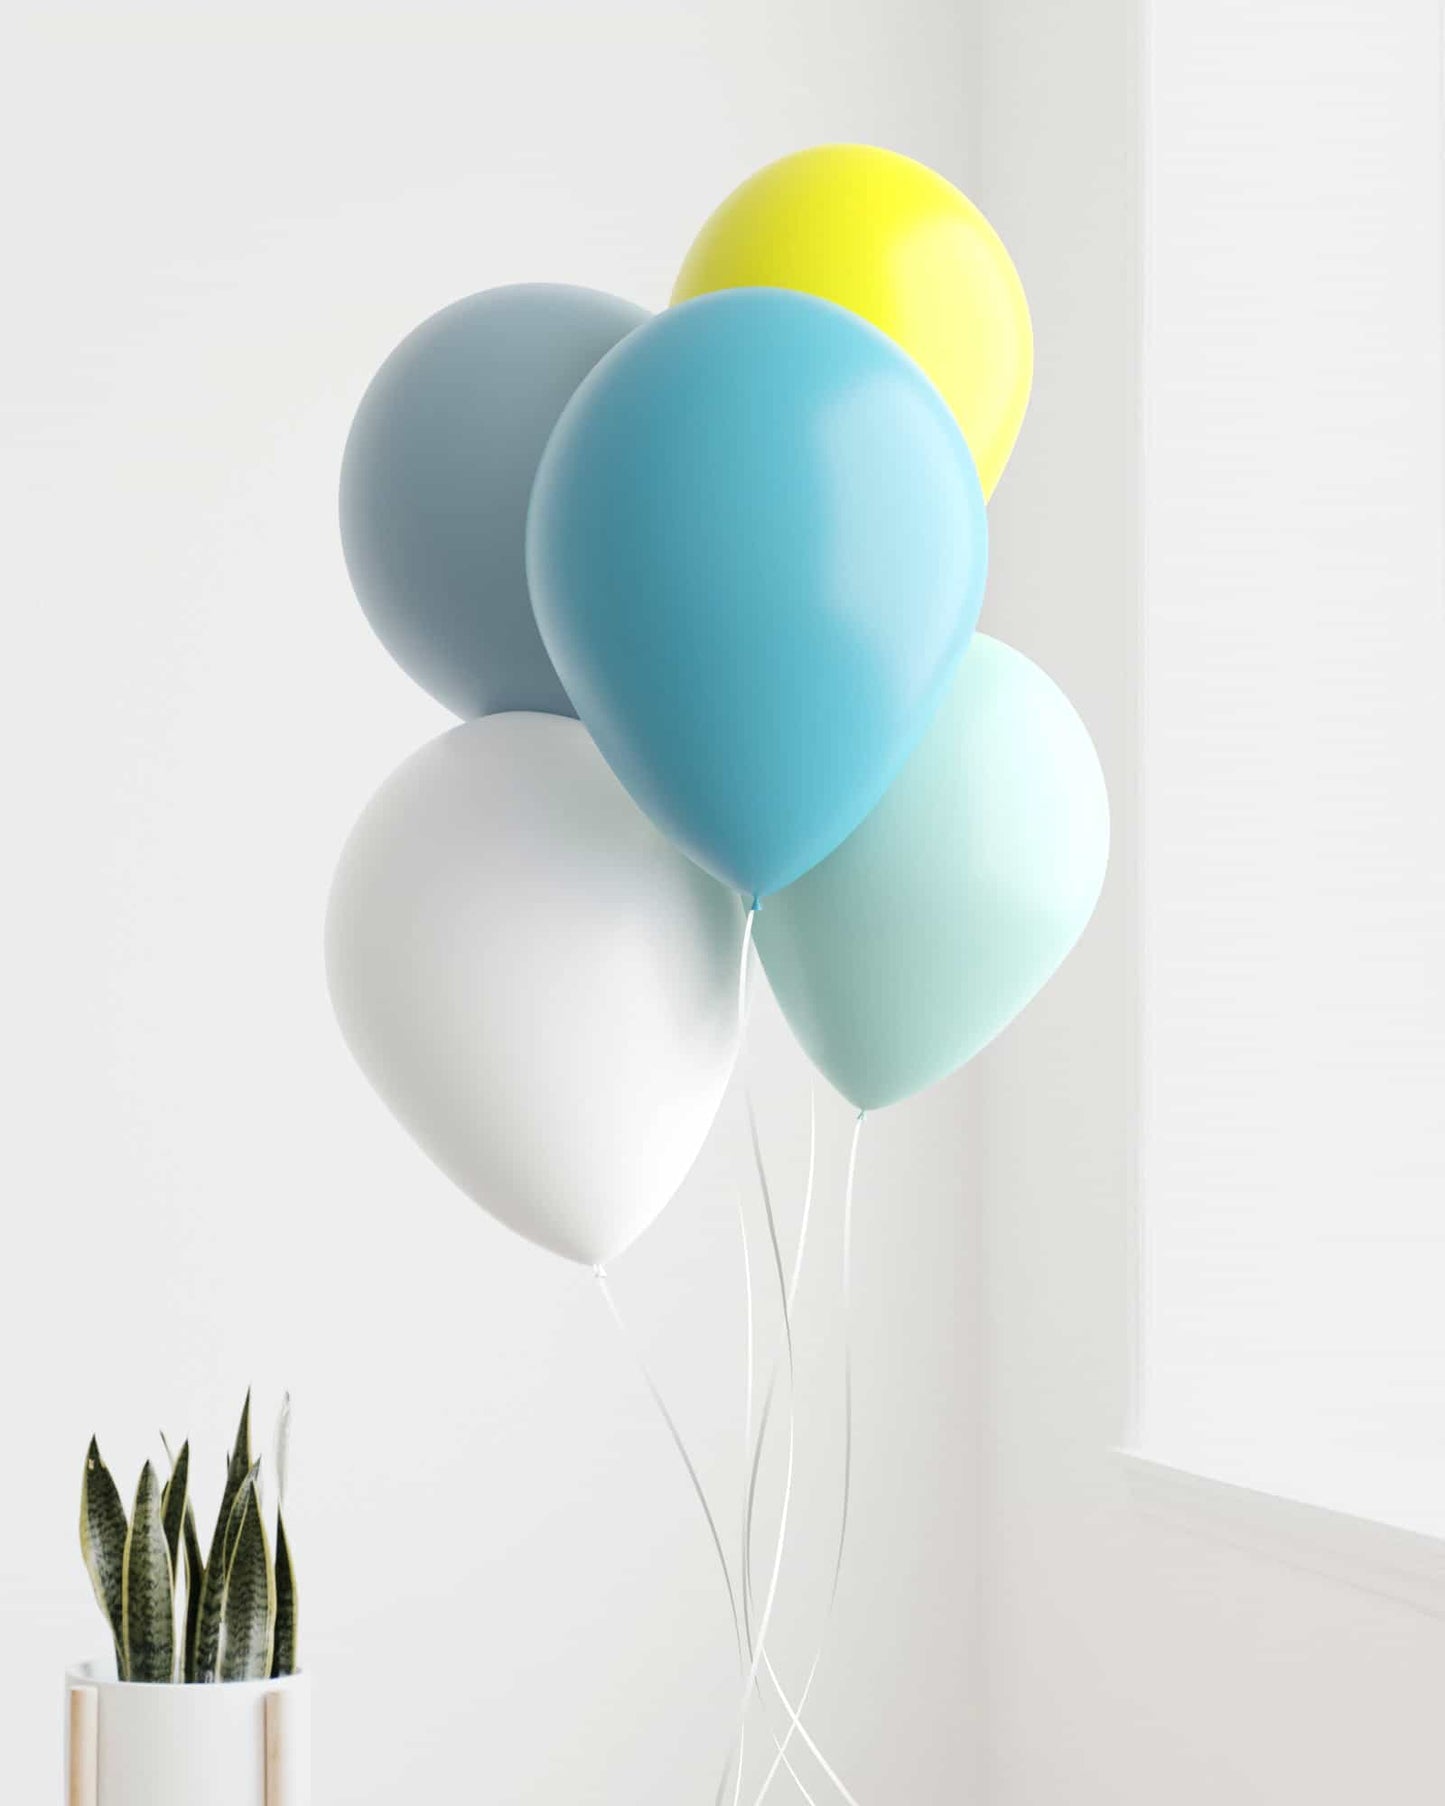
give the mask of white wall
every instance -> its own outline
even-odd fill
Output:
[[[1445,1109],[1445,718],[1439,705],[1445,658],[1445,288],[1442,283],[1445,116],[1441,0],[1351,0],[1302,25],[1298,7],[1268,6],[1216,18],[1166,8],[1153,24],[1145,428],[1147,545],[1140,752],[1141,1185],[1148,1225],[1146,1364],[1139,1434],[1145,1448],[1254,1485],[1445,1533]]]
[[[385,773],[446,721],[372,643],[345,587],[333,519],[336,466],[350,412],[376,362],[427,311],[479,286],[530,277],[585,281],[661,305],[675,264],[705,210],[748,168],[803,142],[855,136],[901,147],[968,181],[970,39],[965,9],[937,0],[564,4],[506,6],[26,6],[3,59],[0,154],[9,173],[2,331],[5,649],[0,676],[6,838],[3,1194],[0,1202],[0,1721],[7,1801],[53,1797],[62,1664],[103,1644],[75,1543],[80,1458],[91,1430],[128,1484],[159,1427],[194,1438],[204,1505],[248,1381],[270,1414],[283,1383],[297,1396],[294,1513],[305,1655],[318,1682],[318,1799],[356,1806],[405,1798],[615,1802],[706,1798],[734,1702],[721,1593],[685,1483],[587,1279],[500,1231],[428,1169],[353,1071],[327,1013],[318,936],[330,865],[353,816]],[[957,1800],[976,1764],[973,1230],[964,1203],[960,1093],[946,1088],[870,1133],[860,1176],[860,1420],[853,1550],[815,1726],[861,1799]],[[748,1173],[733,1109],[681,1200],[614,1276],[719,1485],[734,1473],[742,1384],[735,1195]],[[845,1118],[827,1108],[820,1259],[802,1336],[812,1361],[798,1548],[806,1551],[778,1646],[796,1677],[832,1527],[836,1344],[829,1301]],[[788,1218],[795,1216],[806,1110],[801,1067],[765,1010],[758,1053]]]
[[[1248,78],[1252,67],[1232,36],[1262,15],[1258,5],[1147,9],[1125,0],[1069,8],[1052,0],[990,0],[979,74],[986,107],[979,197],[1014,250],[1033,304],[1039,349],[1039,382],[1017,460],[991,509],[995,535],[988,626],[1041,660],[1071,693],[1099,740],[1115,805],[1115,863],[1100,914],[1076,955],[1029,1015],[980,1062],[972,1100],[982,1123],[986,1316],[983,1564],[990,1806],[1209,1806],[1310,1801],[1311,1806],[1425,1806],[1441,1799],[1445,1762],[1438,1735],[1445,1623],[1314,1568],[1306,1544],[1287,1528],[1270,1554],[1250,1528],[1209,1529],[1202,1514],[1145,1511],[1111,1449],[1125,1437],[1133,1385],[1136,942],[1131,917],[1137,826],[1134,780],[1138,584],[1137,387],[1139,229],[1140,141],[1157,151],[1180,122],[1178,89],[1164,95],[1154,121],[1140,120],[1141,14],[1169,18],[1169,80]],[[1318,20],[1373,8],[1274,6],[1282,29],[1308,32]]]

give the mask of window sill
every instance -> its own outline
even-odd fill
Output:
[[[1445,1539],[1197,1473],[1128,1448],[1115,1453],[1137,1506],[1151,1517],[1277,1561],[1389,1599],[1445,1620]]]

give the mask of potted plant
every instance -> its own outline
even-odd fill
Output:
[[[143,1466],[129,1515],[93,1438],[85,1458],[80,1517],[81,1551],[112,1640],[113,1657],[76,1667],[67,1677],[67,1798],[71,1806],[309,1806],[309,1700],[307,1679],[297,1670],[297,1587],[283,1516],[290,1401],[283,1405],[277,1433],[274,1547],[267,1530],[260,1461],[252,1457],[249,1393],[226,1469],[215,1529],[204,1553],[197,1528],[188,1442],[171,1458],[164,1483],[149,1460]]]

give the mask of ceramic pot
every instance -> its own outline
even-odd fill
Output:
[[[67,1806],[311,1806],[309,1678],[303,1674],[276,1680],[198,1685],[118,1683],[110,1663],[82,1664],[67,1675]]]

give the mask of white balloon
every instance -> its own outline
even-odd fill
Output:
[[[743,922],[741,901],[676,850],[631,801],[578,721],[552,715],[513,713],[468,721],[420,750],[386,781],[359,820],[341,856],[327,913],[326,958],[332,1002],[345,1038],[368,1080],[418,1144],[463,1191],[525,1237],[582,1263],[602,1264],[631,1243],[662,1211],[693,1164],[722,1101],[737,1052],[737,977]]]

